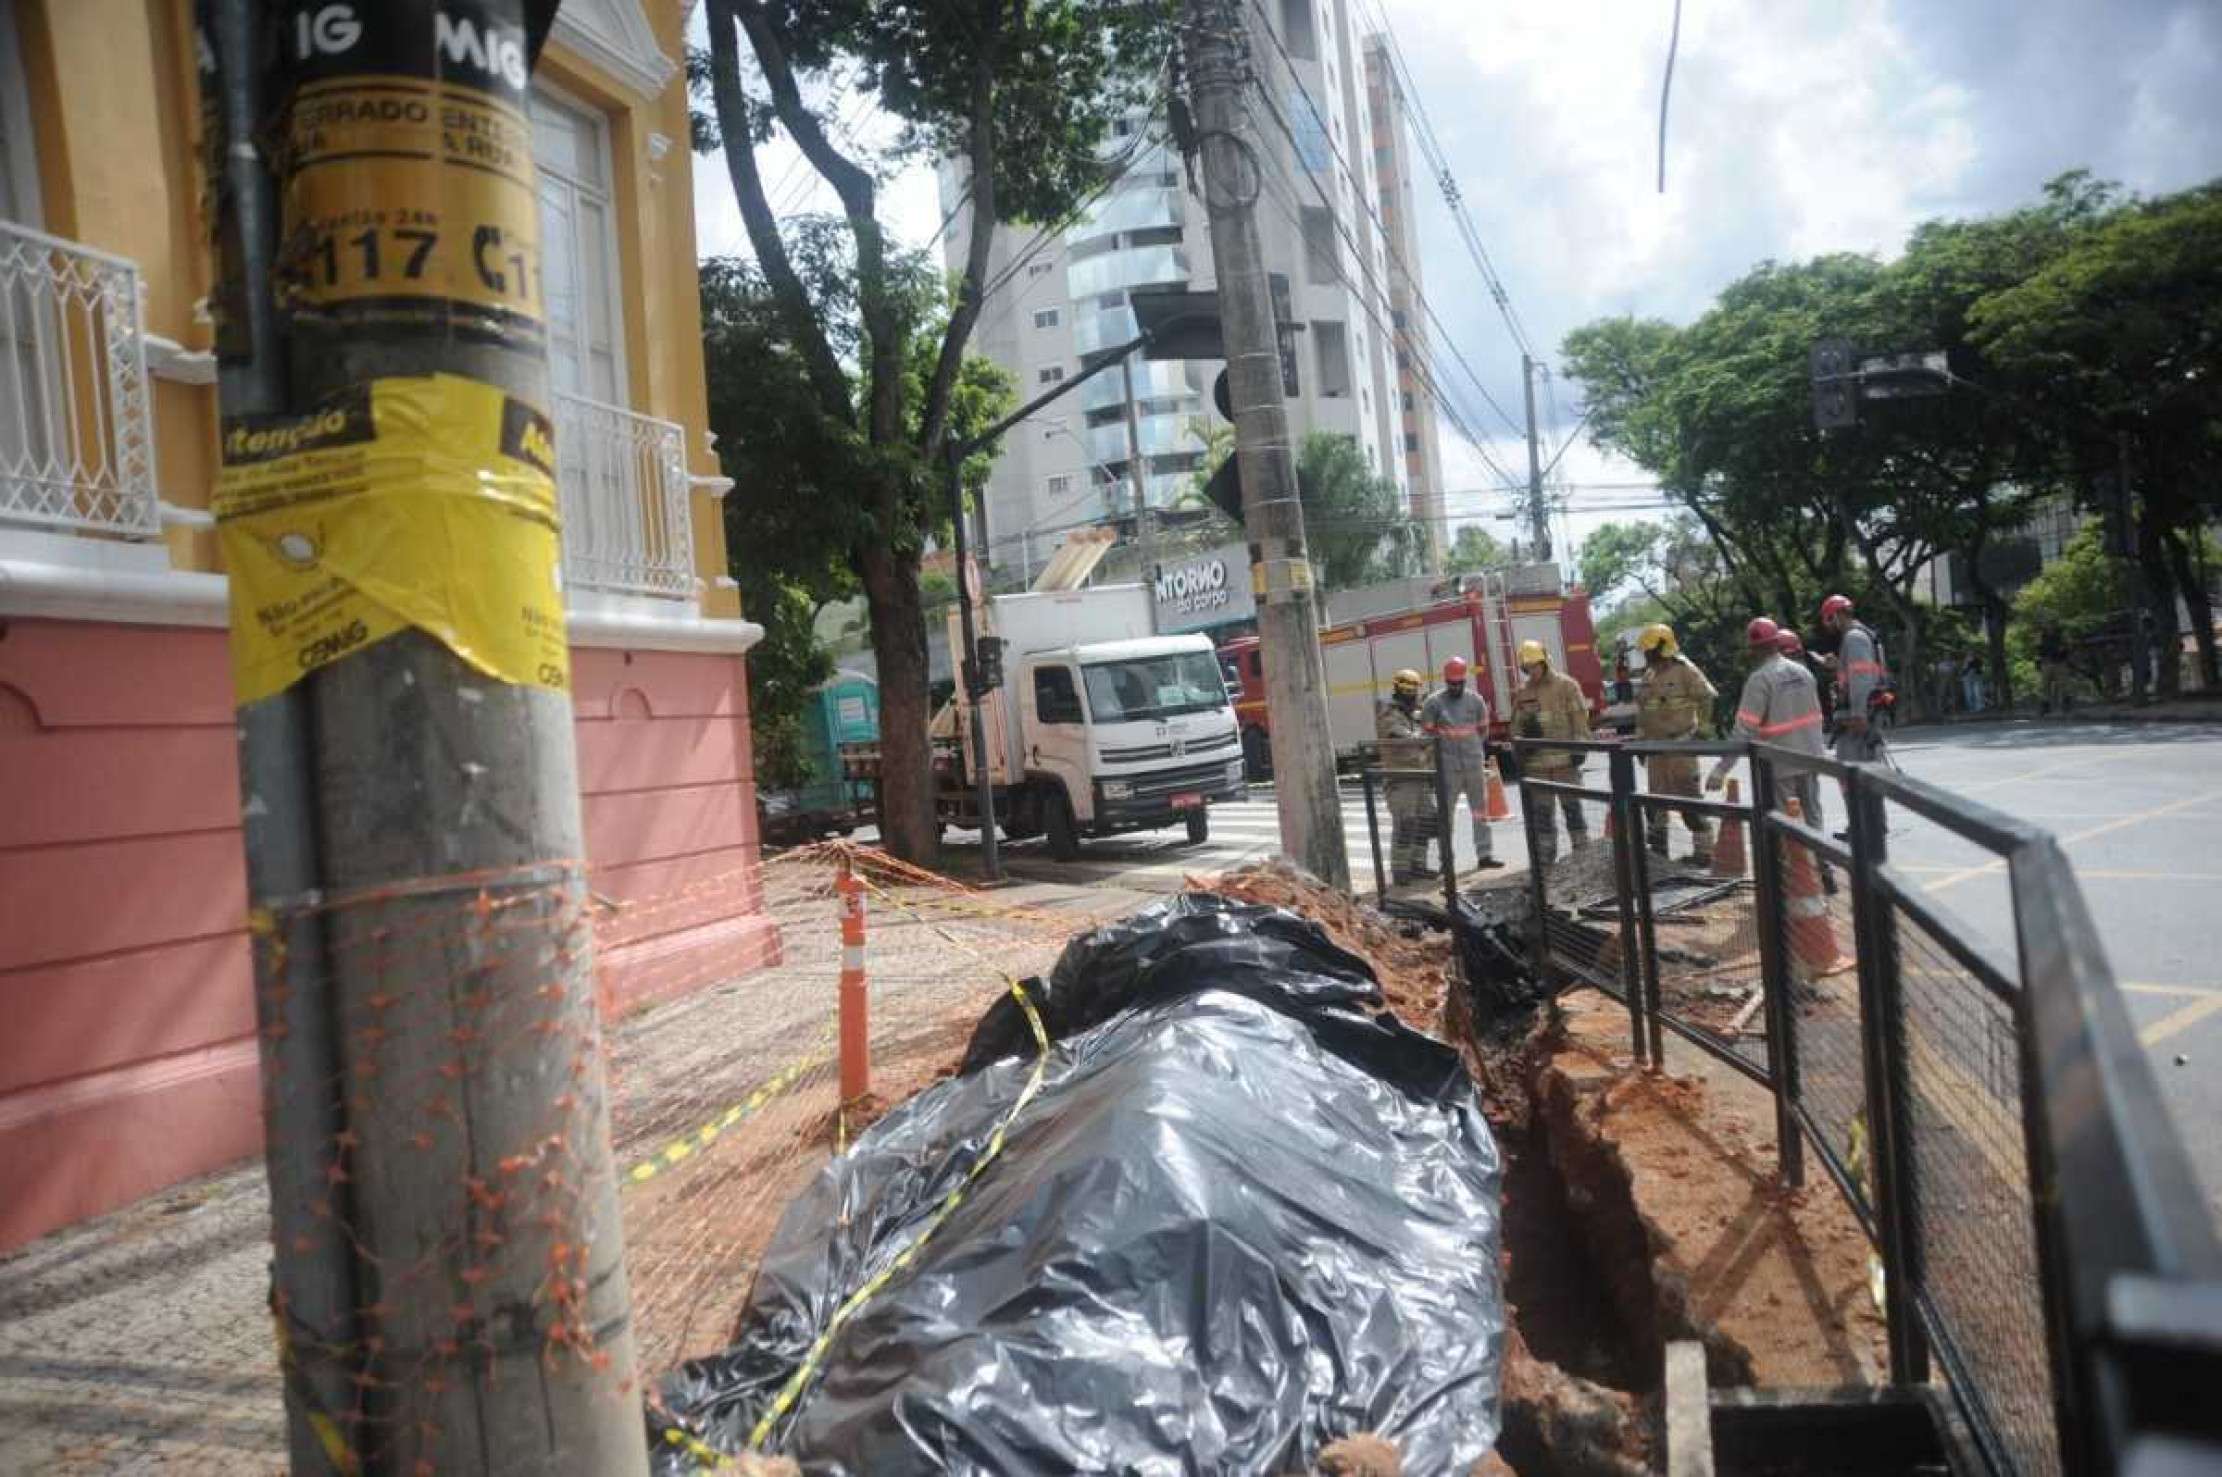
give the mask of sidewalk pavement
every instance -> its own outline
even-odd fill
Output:
[[[179,1186],[107,1216],[60,1231],[0,1260],[0,1473],[76,1474],[147,1472],[228,1477],[285,1470],[284,1416],[267,1296],[268,1201],[261,1163],[252,1161]],[[751,1145],[737,1128],[682,1169],[623,1195],[638,1341],[645,1351],[718,1347],[745,1297],[755,1254],[792,1190],[832,1152],[830,1070],[812,1130],[768,1129]],[[624,1018],[608,1031],[618,1164],[625,1167],[654,1150],[674,1122],[700,1115],[706,1059],[724,1071],[712,1090],[745,1092],[819,1041],[835,984],[825,950],[791,949],[791,961]],[[875,918],[878,957],[895,966],[874,977],[875,1056],[903,1057],[879,1079],[892,1093],[929,1081],[1002,985],[949,950],[945,929],[994,931],[993,918],[936,924],[917,940],[927,964],[903,964],[891,909]],[[999,949],[998,966],[1023,974],[1046,970],[1065,936],[1140,905],[1143,893],[1036,882],[981,895],[997,908],[1034,910],[1026,935]]]

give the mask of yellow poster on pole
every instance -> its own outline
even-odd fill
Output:
[[[214,509],[230,583],[235,690],[241,705],[280,692],[308,674],[409,627],[425,631],[490,679],[566,691],[569,684],[552,425],[543,413],[490,385],[453,375],[377,379],[304,414],[225,419]]]

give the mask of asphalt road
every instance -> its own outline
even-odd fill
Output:
[[[2218,1221],[2222,1221],[2222,849],[2222,724],[2016,722],[1912,730],[1897,737],[1893,751],[1905,771],[2055,833],[2075,868],[2132,1018]],[[1277,825],[1269,786],[1242,804],[1214,807],[1212,839],[1192,847],[1178,830],[1090,841],[1081,861],[1057,865],[1034,843],[1007,848],[1012,870],[1022,876],[1171,892],[1192,872],[1208,872],[1278,851]],[[1925,821],[1901,812],[1893,821],[1890,859],[2009,970],[2014,960],[2013,905],[2003,868],[1986,853]],[[1346,786],[1343,806],[1351,872],[1361,891],[1371,890],[1371,861],[1362,796]],[[1496,854],[1517,867],[1525,863],[1516,789],[1513,820],[1495,826]],[[1457,828],[1461,863],[1471,860],[1471,836],[1462,818]],[[1831,829],[1845,824],[1834,787],[1827,797]],[[960,852],[971,837],[952,836]],[[1676,851],[1688,844],[1676,827]]]

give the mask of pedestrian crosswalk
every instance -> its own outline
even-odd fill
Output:
[[[1079,859],[1064,864],[1053,860],[1040,842],[1005,844],[1004,863],[1014,874],[1033,878],[1115,885],[1147,892],[1178,892],[1189,875],[1213,873],[1278,854],[1281,849],[1279,820],[1271,788],[1253,788],[1249,800],[1212,806],[1209,841],[1192,845],[1179,828],[1086,841]],[[1353,890],[1366,894],[1374,890],[1374,855],[1363,791],[1354,785],[1343,788],[1340,807]],[[1516,805],[1513,818],[1493,827],[1494,854],[1512,866],[1525,866],[1524,839]],[[1462,872],[1473,867],[1474,850],[1468,822],[1462,815],[1455,829],[1455,851]],[[1378,807],[1383,867],[1388,864],[1389,820],[1385,807]],[[949,849],[962,852],[977,844],[969,833],[952,834]]]

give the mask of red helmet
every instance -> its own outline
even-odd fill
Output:
[[[1840,612],[1850,612],[1853,608],[1853,603],[1850,598],[1840,594],[1831,594],[1825,598],[1820,607],[1820,616],[1824,623]]]
[[[1445,661],[1442,668],[1443,679],[1447,682],[1460,682],[1466,680],[1468,673],[1468,664],[1464,658],[1459,656],[1452,656]]]
[[[1770,618],[1762,616],[1751,619],[1747,626],[1747,644],[1753,648],[1767,647],[1775,645],[1780,634],[1780,627]]]
[[[1780,629],[1775,638],[1777,649],[1785,656],[1797,656],[1803,653],[1802,640],[1796,631],[1788,629]]]

